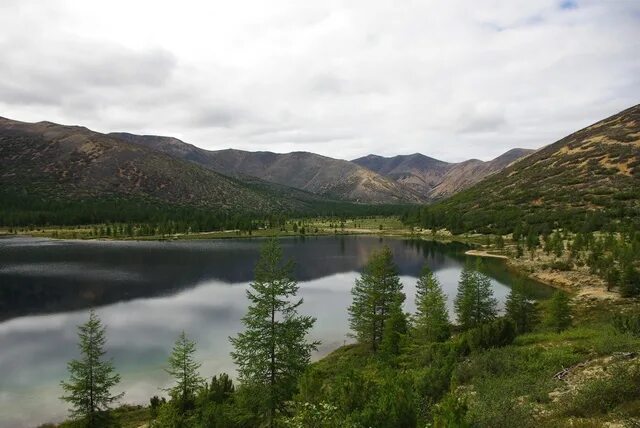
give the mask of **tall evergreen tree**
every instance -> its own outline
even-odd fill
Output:
[[[567,328],[571,325],[571,308],[569,304],[570,300],[568,295],[558,290],[553,295],[549,303],[547,318],[547,325],[555,331],[559,333]]]
[[[97,315],[91,309],[88,321],[82,325],[78,326],[79,347],[81,355],[80,359],[69,361],[68,366],[70,377],[68,381],[62,381],[61,385],[65,394],[60,398],[71,404],[71,416],[88,428],[108,426],[110,405],[125,395],[124,393],[112,395],[111,389],[120,382],[120,376],[115,372],[112,361],[104,359],[106,339],[106,329]]]
[[[374,352],[378,350],[382,342],[386,323],[390,316],[393,303],[403,302],[405,297],[397,268],[393,261],[393,256],[390,249],[386,246],[371,255],[360,278],[356,279],[355,284],[351,291],[353,298],[352,303],[348,310],[351,330],[359,342],[369,344]]]
[[[517,334],[522,334],[531,331],[538,321],[538,314],[536,302],[528,298],[524,292],[523,285],[522,283],[516,283],[512,288],[505,302],[506,316],[513,321],[515,328]]]
[[[493,295],[490,278],[480,272],[481,265],[479,261],[476,270],[472,269],[470,264],[466,264],[461,274],[457,294],[454,303],[458,322],[463,329],[475,328],[486,322],[494,319],[497,313],[497,302]]]
[[[203,383],[203,381],[198,372],[201,364],[196,361],[194,357],[196,350],[195,342],[190,340],[184,331],[183,331],[176,341],[168,360],[168,367],[164,370],[175,379],[176,385],[167,389],[173,399],[177,401],[178,407],[182,413],[192,408],[195,401],[196,393]]]
[[[291,262],[283,263],[283,257],[281,248],[276,239],[270,239],[263,245],[255,273],[255,278],[246,294],[250,302],[247,314],[242,319],[245,329],[234,338],[230,338],[234,350],[231,354],[234,361],[238,366],[239,379],[243,383],[243,387],[254,388],[259,391],[254,398],[259,400],[269,426],[273,427],[278,413],[284,411],[285,403],[295,392],[298,378],[309,364],[311,352],[317,348],[318,342],[308,342],[306,336],[316,321],[314,317],[298,315],[298,309],[304,300],[295,298],[299,287],[293,278],[293,266]]]
[[[416,309],[416,313],[414,319],[413,334],[416,344],[422,344],[432,342],[439,342],[447,340],[450,336],[450,323],[446,303],[446,297],[439,282],[427,265],[425,264],[416,285],[416,295],[415,299]]]

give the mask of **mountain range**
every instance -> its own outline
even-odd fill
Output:
[[[515,148],[492,160],[485,162],[477,159],[473,159],[458,163],[448,163],[417,153],[410,155],[400,155],[392,157],[384,157],[372,154],[353,160],[353,162],[394,180],[410,188],[431,200],[444,198],[467,188],[488,176],[503,169],[513,162],[535,152],[533,150]]]
[[[189,161],[225,175],[241,179],[256,177],[265,181],[284,185],[334,199],[368,203],[420,203],[445,197],[468,187],[487,176],[504,168],[512,162],[533,152],[525,149],[513,149],[493,160],[486,162],[474,159],[458,163],[448,163],[420,154],[386,157],[370,155],[350,161],[336,159],[307,152],[296,152],[281,154],[270,152],[253,152],[231,149],[212,151],[202,149],[174,138],[148,135],[137,135],[126,133],[113,133],[109,135]]]
[[[230,149],[213,151],[202,149],[172,137],[118,133],[103,134],[78,126],[68,126],[47,122],[29,123],[0,118],[0,195],[19,194],[29,198],[75,200],[115,197],[226,211],[261,213],[280,212],[313,212],[321,204],[422,204],[442,200],[434,209],[462,212],[490,210],[497,212],[508,208],[525,206],[528,214],[553,209],[588,211],[603,207],[630,210],[637,209],[639,183],[640,107],[635,106],[538,150],[513,149],[490,161],[473,159],[458,163],[449,163],[420,154],[384,157],[373,154],[349,161],[303,152],[281,154],[269,152],[252,152]]]

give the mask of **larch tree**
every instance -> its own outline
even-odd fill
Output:
[[[78,326],[78,345],[81,355],[80,359],[74,359],[67,364],[70,377],[68,381],[62,381],[61,385],[65,395],[60,398],[69,403],[72,407],[70,411],[72,418],[82,422],[89,428],[101,427],[107,425],[111,405],[122,397],[124,393],[114,394],[110,391],[120,382],[120,376],[115,372],[112,360],[104,360],[106,339],[106,329],[95,312],[91,309],[88,321],[82,325]]]
[[[538,322],[539,318],[537,305],[535,301],[528,298],[524,291],[523,283],[517,282],[512,288],[505,302],[506,316],[513,321],[517,334],[522,334],[531,331]]]
[[[235,350],[230,354],[238,367],[238,374],[243,388],[253,388],[256,392],[254,398],[260,403],[267,425],[273,428],[278,414],[285,412],[285,403],[295,393],[298,379],[310,362],[311,352],[316,349],[319,342],[309,342],[306,337],[315,322],[314,317],[299,315],[298,310],[303,300],[296,297],[298,286],[293,277],[293,265],[290,261],[284,264],[282,250],[276,239],[271,239],[266,241],[262,248],[255,272],[255,278],[247,292],[249,303],[248,313],[241,319],[246,329],[230,340]]]
[[[493,297],[493,293],[490,279],[480,271],[481,265],[479,261],[475,271],[470,265],[466,264],[461,274],[457,294],[454,303],[455,308],[459,325],[464,329],[474,328],[494,319],[497,313],[497,300]]]
[[[420,345],[433,342],[441,342],[446,340],[451,336],[450,323],[446,303],[447,299],[438,280],[430,269],[425,264],[416,285],[416,295],[415,299],[416,311],[413,322],[413,333],[414,343]]]
[[[402,348],[404,343],[408,328],[407,316],[403,311],[402,305],[404,299],[404,295],[399,295],[391,304],[389,308],[388,319],[385,321],[384,328],[380,349],[383,355],[388,358],[392,358],[400,354]]]
[[[192,408],[194,404],[197,391],[202,386],[203,381],[198,372],[201,364],[196,361],[194,357],[196,350],[196,345],[194,341],[190,340],[184,331],[183,331],[176,341],[168,360],[168,367],[164,370],[175,379],[175,386],[165,389],[177,403],[179,411],[184,412]]]
[[[572,314],[569,296],[565,293],[559,290],[554,292],[554,293],[548,304],[548,309],[546,323],[550,328],[559,333],[568,328],[572,322]]]
[[[360,343],[365,343],[370,345],[373,352],[377,352],[382,342],[385,329],[385,324],[392,314],[393,305],[403,302],[405,298],[402,288],[397,267],[393,261],[393,256],[390,249],[386,246],[371,255],[360,277],[356,281],[352,291],[352,303],[348,309],[350,327],[353,333]]]

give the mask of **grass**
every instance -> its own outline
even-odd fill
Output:
[[[395,235],[411,235],[411,229],[405,226],[398,217],[382,216],[373,216],[343,220],[322,217],[314,218],[300,218],[289,220],[283,228],[259,228],[250,232],[237,230],[215,231],[185,234],[177,234],[133,236],[120,235],[114,236],[95,236],[94,231],[98,229],[106,229],[107,224],[68,226],[49,226],[0,229],[0,235],[20,235],[64,239],[107,239],[130,240],[167,240],[218,239],[283,236],[322,236],[340,234],[372,234]]]

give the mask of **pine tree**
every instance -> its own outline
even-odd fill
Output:
[[[516,283],[512,288],[505,302],[506,316],[514,322],[517,335],[531,331],[538,321],[538,313],[536,303],[535,301],[529,299],[524,292],[522,283]]]
[[[415,300],[416,308],[416,313],[414,319],[414,326],[413,333],[416,344],[422,344],[432,342],[439,342],[447,340],[450,336],[450,323],[446,303],[446,297],[439,282],[427,265],[425,265],[419,278],[416,287],[416,296]]]
[[[571,309],[569,303],[569,297],[567,294],[557,290],[553,295],[549,303],[547,318],[547,325],[555,331],[559,333],[567,328],[571,325]]]
[[[168,360],[169,367],[164,370],[175,379],[176,383],[173,387],[166,389],[172,398],[177,401],[178,407],[183,413],[192,408],[194,403],[196,393],[203,383],[203,381],[198,372],[201,364],[195,361],[194,356],[196,349],[195,342],[190,340],[184,331],[183,331],[176,341]]]
[[[273,428],[277,414],[285,409],[285,401],[290,399],[296,389],[298,378],[309,364],[311,352],[317,348],[318,342],[307,342],[306,336],[315,323],[314,317],[298,315],[298,309],[304,300],[295,298],[299,286],[292,278],[293,266],[291,262],[283,263],[282,249],[274,238],[264,244],[256,267],[255,278],[247,292],[249,303],[248,313],[242,319],[245,331],[230,339],[234,349],[231,355],[238,368],[239,378],[244,387],[257,389],[256,398],[263,408],[268,425]]]
[[[469,264],[465,265],[460,278],[457,294],[454,303],[458,322],[463,329],[475,328],[486,322],[494,319],[497,313],[496,307],[498,302],[494,298],[490,279],[479,271],[481,266],[479,261],[476,270],[473,270]]]
[[[351,330],[360,343],[365,343],[370,345],[373,352],[377,352],[383,339],[385,324],[391,313],[391,306],[398,301],[403,302],[405,297],[399,277],[398,270],[393,261],[393,256],[390,249],[386,246],[379,251],[373,252],[360,278],[356,280],[351,292],[353,299],[348,311]]]
[[[120,382],[120,376],[115,372],[112,361],[105,361],[103,357],[105,353],[104,348],[106,341],[106,328],[102,324],[98,316],[91,309],[88,321],[82,325],[78,326],[79,347],[81,355],[80,359],[74,359],[67,364],[70,375],[69,381],[62,381],[61,385],[65,395],[60,398],[72,405],[70,412],[73,419],[81,421],[89,428],[106,426],[109,419],[110,405],[121,398],[125,393],[112,395],[111,389]]]

